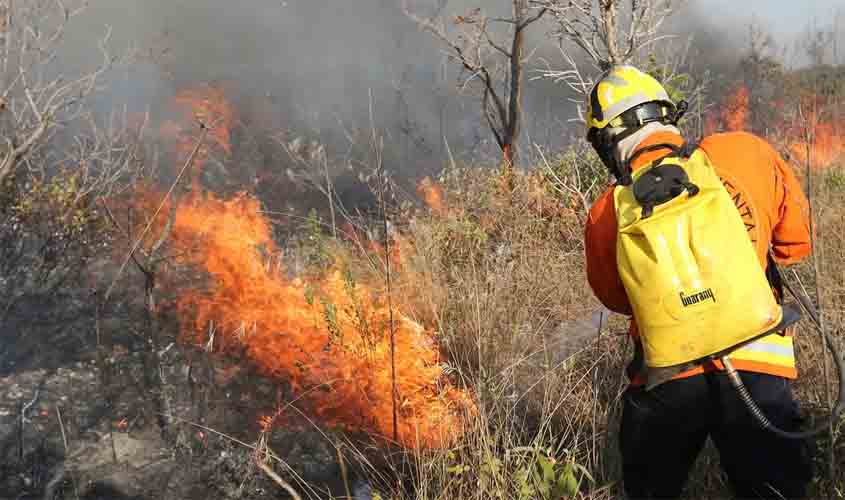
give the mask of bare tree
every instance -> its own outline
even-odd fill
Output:
[[[480,8],[473,9],[463,15],[454,16],[449,23],[441,15],[448,0],[437,0],[435,15],[424,17],[412,11],[407,0],[402,0],[405,14],[447,46],[451,56],[462,68],[460,87],[465,88],[473,83],[480,89],[482,112],[503,155],[505,173],[509,175],[516,163],[516,146],[521,130],[522,112],[523,76],[525,63],[530,55],[525,53],[525,33],[528,27],[543,17],[547,8],[530,6],[529,0],[511,0],[512,11],[509,18],[488,17]],[[506,26],[508,33],[507,38],[497,34],[497,26]],[[449,24],[457,33],[450,32]]]
[[[117,114],[98,121],[90,111],[87,98],[96,92],[99,78],[119,61],[106,51],[107,35],[94,49],[94,68],[79,76],[68,76],[61,64],[63,37],[69,24],[83,12],[84,2],[76,2],[77,8],[55,0],[0,0],[0,248],[0,342],[9,347],[0,354],[0,365],[4,358],[22,360],[48,335],[56,343],[72,341],[79,323],[90,313],[91,264],[108,251],[110,239],[97,203],[100,196],[111,191],[136,165],[137,149],[130,144],[130,133]],[[38,335],[31,335],[31,326],[38,319]]]
[[[651,44],[669,37],[660,34],[664,23],[676,8],[678,0],[531,0],[535,6],[547,9],[554,23],[553,36],[559,40],[563,55],[568,68],[562,70],[552,69],[542,72],[543,76],[565,83],[579,95],[587,95],[595,82],[578,67],[575,57],[564,47],[573,43],[587,55],[595,70],[604,71],[614,66],[634,61]]]
[[[5,0],[0,2],[0,104],[0,134],[3,150],[0,156],[0,183],[12,175],[39,148],[46,144],[55,131],[84,115],[86,111],[86,98],[93,93],[100,78],[116,61],[106,50],[109,32],[100,43],[101,63],[89,72],[70,78],[63,75],[59,62],[59,53],[68,24],[84,12],[87,2],[77,1],[69,7],[61,1],[41,0],[22,1]]]
[[[808,25],[805,29],[802,38],[799,42],[813,66],[822,66],[829,59],[829,55],[833,56],[833,49],[836,39],[835,27],[833,24],[828,28],[821,28],[814,19],[812,24]],[[835,61],[835,57],[831,57],[832,60]]]
[[[742,76],[741,84],[748,90],[749,96],[747,126],[750,131],[768,136],[772,135],[778,131],[768,129],[772,124],[778,122],[777,117],[784,112],[770,104],[783,99],[786,89],[783,83],[785,70],[783,64],[777,56],[777,48],[774,39],[763,26],[756,22],[752,22],[747,27],[748,31],[746,42],[745,54],[739,62],[738,69]]]

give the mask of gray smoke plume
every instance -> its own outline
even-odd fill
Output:
[[[245,3],[231,0],[94,0],[85,14],[72,23],[62,55],[63,64],[73,69],[97,62],[96,37],[109,24],[113,29],[112,46],[117,48],[133,46],[150,50],[158,61],[135,64],[131,70],[113,73],[109,100],[101,104],[126,103],[133,108],[160,111],[176,91],[210,81],[226,85],[245,120],[251,117],[268,130],[292,129],[321,136],[324,141],[342,148],[348,129],[369,128],[372,119],[377,127],[386,131],[388,143],[405,148],[401,168],[413,171],[416,159],[436,160],[435,164],[447,161],[444,135],[453,152],[475,158],[496,153],[492,137],[479,113],[479,100],[456,88],[458,68],[444,56],[445,47],[404,16],[398,0],[251,0]],[[556,148],[583,134],[576,122],[572,94],[562,85],[533,79],[541,61],[564,65],[553,40],[547,36],[551,26],[540,22],[529,33],[529,50],[538,49],[526,75],[523,149],[531,150],[529,141]],[[723,73],[735,70],[745,38],[744,27],[738,22],[727,22],[730,13],[708,12],[706,2],[698,0],[677,14],[667,28],[682,38],[694,34],[692,53],[695,69]],[[509,0],[454,0],[447,3],[446,14],[457,14],[479,5],[496,15],[508,15]],[[425,14],[434,0],[414,0],[410,3]]]
[[[253,0],[247,3],[219,0],[104,0],[92,3],[87,13],[75,21],[69,34],[64,56],[66,64],[83,67],[87,58],[97,58],[93,37],[107,25],[113,26],[112,47],[146,47],[159,56],[156,63],[139,64],[112,79],[112,97],[136,107],[161,106],[178,89],[209,82],[222,82],[237,97],[261,98],[264,114],[272,114],[275,127],[293,127],[329,135],[344,127],[370,127],[371,111],[378,127],[389,130],[394,141],[407,140],[417,156],[443,153],[443,135],[454,150],[492,150],[492,139],[479,115],[478,100],[457,90],[458,68],[444,56],[445,47],[405,16],[398,0],[357,0],[353,2],[326,0]],[[558,141],[573,110],[565,89],[549,82],[530,81],[526,83],[526,133],[536,141]],[[544,44],[538,54],[555,60],[552,41],[544,41],[546,28],[538,24],[531,37],[531,48]],[[484,5],[493,13],[507,15],[509,1],[499,0]],[[446,12],[459,13],[476,3],[468,0],[450,3]],[[537,75],[529,71],[528,79]]]

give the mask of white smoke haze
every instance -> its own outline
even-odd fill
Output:
[[[246,120],[256,110],[268,128],[299,130],[342,142],[343,128],[368,128],[372,104],[376,124],[394,144],[405,141],[406,157],[446,160],[442,136],[446,136],[454,153],[478,157],[497,153],[492,138],[479,114],[479,104],[469,91],[458,93],[458,67],[445,59],[446,48],[404,16],[398,0],[248,0],[93,0],[85,14],[73,21],[60,59],[68,71],[96,64],[100,56],[96,49],[96,37],[112,26],[111,46],[117,50],[134,47],[156,53],[159,61],[134,64],[130,70],[112,72],[110,98],[101,105],[126,104],[133,109],[160,113],[177,90],[213,81],[225,85]],[[538,48],[526,74],[523,150],[533,142],[556,148],[581,135],[575,116],[571,93],[561,84],[533,79],[542,62],[564,65],[554,41],[547,36],[552,26],[539,22],[530,30],[528,52]],[[713,12],[706,1],[690,2],[668,25],[680,44],[688,35],[694,35],[693,58],[696,68],[728,72],[734,70],[746,41],[747,27],[728,12]],[[447,3],[443,13],[450,16],[481,5],[490,15],[508,16],[509,0],[454,0]],[[415,0],[410,4],[422,13],[431,12],[436,0]]]
[[[252,0],[246,3],[217,0],[103,0],[91,2],[87,12],[70,27],[61,61],[68,68],[86,67],[97,60],[96,36],[112,26],[111,46],[116,50],[134,47],[157,54],[159,61],[136,64],[129,70],[113,72],[111,96],[115,103],[127,102],[131,108],[158,110],[178,89],[218,81],[230,89],[234,98],[260,99],[263,106],[271,106],[276,126],[298,128],[324,134],[338,131],[340,121],[347,127],[370,127],[370,95],[378,127],[392,131],[395,141],[405,128],[420,154],[442,149],[440,134],[446,135],[455,151],[481,145],[492,151],[492,139],[478,115],[478,103],[466,88],[462,98],[457,87],[459,68],[445,59],[445,47],[406,18],[397,0],[358,0],[351,2],[324,0]],[[548,119],[552,110],[559,125],[561,116],[571,112],[565,89],[549,82],[528,81],[526,85],[526,113]],[[547,138],[549,131],[530,117],[526,121],[526,133]],[[485,2],[492,14],[508,15],[508,1]],[[554,46],[544,35],[546,28],[538,25],[530,43]],[[474,2],[450,2],[445,13],[465,12]],[[543,130],[531,130],[532,122]]]

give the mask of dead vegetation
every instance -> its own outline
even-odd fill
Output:
[[[287,167],[261,171],[217,120],[181,124],[177,137],[152,127],[149,115],[113,114],[97,121],[84,102],[113,58],[67,87],[24,67],[51,63],[46,43],[60,43],[62,23],[80,12],[37,1],[19,15],[44,21],[55,30],[22,30],[4,38],[7,109],[1,110],[3,135],[11,140],[0,175],[5,177],[0,195],[0,387],[0,497],[7,498],[310,498],[455,499],[616,498],[621,490],[616,435],[629,346],[626,319],[606,313],[594,300],[584,277],[582,229],[591,202],[606,184],[608,174],[582,142],[559,152],[537,149],[537,166],[507,173],[511,189],[501,192],[501,174],[489,165],[466,165],[451,156],[440,176],[417,184],[421,204],[382,168],[391,153],[375,127],[349,134],[351,155],[334,154],[319,142],[275,133],[267,156]],[[762,127],[764,109],[754,111],[743,125],[768,136],[787,155],[801,136],[806,153],[791,158],[813,198],[817,258],[788,273],[820,306],[832,334],[841,338],[845,309],[845,164],[841,149],[820,149],[836,160],[816,169],[812,157],[830,134],[842,138],[840,98],[836,67],[794,75],[753,46],[747,67],[768,93],[777,77],[787,77],[795,136]],[[585,2],[515,2],[515,35],[542,16],[554,19],[557,34],[579,45],[605,37],[609,52],[596,45],[584,46],[597,67],[642,56],[668,11],[650,2],[600,2],[618,10],[594,19]],[[233,253],[242,259],[218,260],[229,274],[213,274],[199,251],[216,235],[256,234],[237,224],[196,231],[186,246],[177,210],[196,211],[198,221],[212,220],[199,208],[232,202],[217,195],[244,187],[230,178],[254,172],[326,209],[303,217],[247,197],[258,210],[248,213],[276,232]],[[386,312],[432,343],[418,352],[438,359],[418,371],[437,376],[412,378],[414,365],[375,379],[378,393],[359,389],[371,377],[366,359],[386,365],[387,335],[396,325]],[[810,420],[824,415],[830,389],[817,336],[805,325],[799,332],[799,399]],[[438,398],[455,404],[446,394],[469,395],[464,428],[449,426],[450,447],[414,447],[410,423],[432,420],[413,412]],[[517,35],[510,50],[500,46],[486,30],[488,20],[478,12],[457,24],[473,34],[477,50],[461,62],[480,72],[492,55],[519,67],[524,60]],[[834,498],[845,476],[839,426],[818,442],[816,496]],[[192,315],[235,271],[248,269],[267,286],[217,301],[244,305],[235,321],[215,314]],[[518,88],[495,94],[490,88],[507,81],[490,78],[481,88],[493,130],[518,137]],[[690,498],[722,497],[729,492],[711,450],[699,459],[687,492]],[[647,56],[651,70],[681,96],[704,92],[682,60]],[[365,210],[342,203],[337,178],[357,176],[370,199],[382,202]],[[285,344],[274,343],[294,329],[319,348],[281,366]],[[234,123],[223,93],[186,93],[181,95],[208,116],[218,107]],[[302,310],[275,323],[254,314],[282,305],[299,304]],[[584,90],[588,72],[576,68],[547,75]],[[370,411],[344,411],[363,401],[395,410],[396,426]],[[19,58],[9,56],[23,39],[42,48]],[[633,22],[628,32],[613,23],[616,15]],[[218,146],[194,151],[210,134]],[[164,143],[175,138],[178,148],[174,159]],[[316,377],[321,373],[341,374],[342,382]],[[306,318],[309,330],[293,324],[291,318]],[[705,128],[703,110],[692,129]],[[768,94],[749,100],[762,108]],[[194,299],[179,309],[187,289]],[[336,360],[355,360],[353,371]],[[289,296],[266,293],[282,287]],[[397,425],[406,430],[397,444]],[[813,90],[819,99],[801,98]]]

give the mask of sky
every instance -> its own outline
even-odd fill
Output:
[[[699,0],[699,2],[713,12],[715,18],[729,15],[736,22],[743,23],[755,17],[770,24],[773,31],[787,36],[793,36],[799,34],[810,20],[815,17],[821,20],[829,19],[838,8],[845,17],[845,0],[839,0]]]
[[[70,70],[100,62],[95,42],[106,24],[113,27],[112,47],[136,46],[166,53],[153,64],[140,64],[125,73],[115,73],[112,94],[117,102],[128,101],[130,108],[145,109],[166,103],[175,90],[207,82],[232,83],[239,97],[249,100],[263,118],[272,117],[272,127],[312,130],[323,138],[333,130],[346,142],[345,128],[369,126],[373,109],[377,120],[396,132],[393,138],[416,156],[430,156],[434,150],[444,151],[444,136],[454,150],[491,149],[492,140],[478,111],[477,88],[459,85],[459,68],[445,59],[443,45],[409,21],[398,7],[403,0],[137,0],[90,0],[90,10],[75,20],[67,35],[61,60]],[[842,11],[840,36],[845,36],[845,0],[684,0],[689,7],[671,17],[669,34],[694,36],[694,67],[733,72],[747,45],[748,24],[754,19],[773,36],[776,45],[793,48],[792,55],[777,53],[790,68],[803,63],[793,45],[815,17],[823,27],[830,25],[837,6]],[[564,85],[537,78],[536,66],[526,86],[524,132],[534,140],[549,142],[569,132],[575,108]],[[551,23],[538,23],[529,34],[529,45],[539,45],[534,62],[547,61],[551,67],[566,67],[549,33],[555,28]],[[448,14],[459,14],[474,6],[483,6],[491,14],[507,15],[510,0],[447,0]],[[435,4],[435,0],[409,0],[416,10]],[[839,60],[845,63],[845,38],[841,38]],[[238,102],[237,107],[246,115],[248,102]],[[104,96],[104,107],[113,105],[108,96]]]
[[[772,34],[778,44],[792,47],[814,23],[821,27],[830,27],[833,23],[838,22],[839,30],[839,46],[845,48],[845,0],[693,0],[696,21],[707,25],[724,29],[729,37],[742,36],[746,32],[744,28],[752,21],[756,21]],[[803,57],[794,55],[786,62],[798,65],[806,62]],[[840,61],[845,60],[841,54]],[[845,51],[840,49],[840,54]]]

